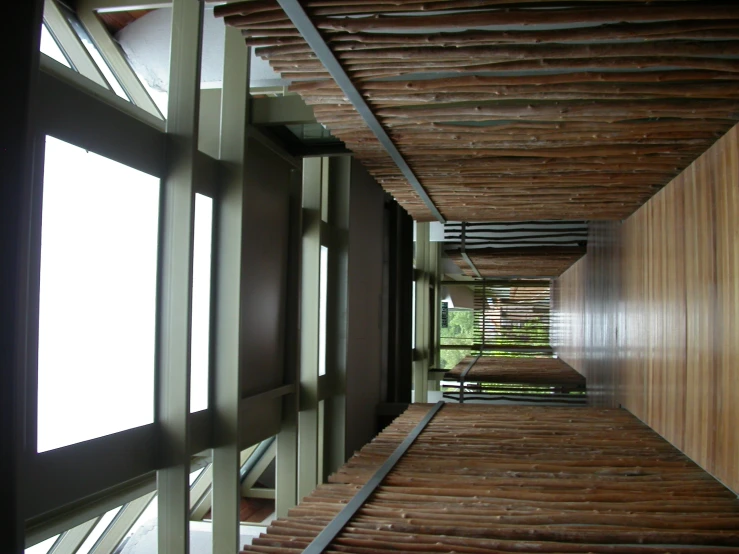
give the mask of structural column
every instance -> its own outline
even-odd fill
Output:
[[[216,328],[214,386],[213,511],[213,553],[218,554],[232,554],[239,551],[240,456],[239,445],[240,430],[239,421],[240,394],[242,294],[244,267],[248,261],[242,258],[242,244],[244,240],[243,216],[245,200],[245,163],[247,144],[246,131],[248,122],[249,52],[238,29],[227,27],[225,31],[225,55],[221,115],[220,157],[224,171],[218,199],[216,301]]]
[[[321,220],[321,194],[323,158],[311,158],[305,160],[303,175],[303,224],[301,277],[301,311],[300,320],[301,336],[299,404],[298,477],[298,499],[305,497],[316,487],[318,480],[320,451],[319,450],[320,433],[319,424],[319,336],[320,284]]]
[[[348,324],[347,317],[348,303],[349,219],[352,167],[355,162],[351,157],[337,157],[328,159],[328,194],[323,194],[324,200],[327,204],[327,222],[323,227],[323,241],[328,247],[328,281],[326,349],[326,372],[327,394],[321,395],[325,398],[324,403],[323,479],[335,471],[345,462],[347,412],[346,403],[347,355]]]
[[[197,148],[203,9],[202,3],[189,0],[175,0],[173,4],[168,115],[166,128],[168,141],[168,170],[163,189],[163,225],[160,318],[160,346],[158,394],[158,412],[163,434],[162,448],[164,468],[158,472],[159,553],[186,554],[189,550],[189,478],[190,346],[194,199],[195,169]]]
[[[3,285],[0,289],[0,402],[0,419],[3,423],[0,436],[0,510],[4,514],[0,521],[0,533],[5,553],[18,554],[24,551],[24,516],[21,491],[22,484],[25,380],[25,310],[27,254],[29,211],[33,192],[31,187],[33,128],[30,116],[39,59],[39,47],[42,12],[42,1],[29,0],[11,5],[2,36],[5,52],[11,53],[4,63],[3,76],[11,86],[6,87],[1,108],[2,120],[0,155],[2,171],[0,175],[0,281]]]

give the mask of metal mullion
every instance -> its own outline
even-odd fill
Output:
[[[286,517],[289,510],[297,504],[297,489],[298,401],[297,386],[294,393],[284,397],[282,403],[282,418],[280,430],[276,437],[277,449],[275,468],[275,510],[277,517]],[[286,338],[286,365],[285,382],[295,384],[299,379],[299,327],[300,271],[293,271],[289,277],[286,302],[288,307],[288,324]],[[289,267],[299,268],[301,263],[302,203],[300,192],[294,193],[290,208],[292,215],[290,233],[290,250],[288,260]],[[291,170],[291,188],[295,191],[301,191],[302,173],[298,168]]]
[[[109,65],[111,70],[131,99],[133,103],[159,119],[163,119],[164,117],[129,64],[119,47],[112,38],[92,7],[94,3],[89,0],[78,0],[77,5],[77,13],[80,20]]]
[[[321,158],[304,159],[303,190],[303,225],[301,281],[301,296],[300,379],[298,441],[298,498],[302,498],[311,493],[318,483],[319,437],[318,395],[319,391],[319,322],[321,223],[321,198],[322,166],[325,160]]]
[[[245,264],[249,262],[242,255],[244,205],[247,200],[244,189],[247,145],[249,62],[250,53],[238,29],[226,26],[221,122],[220,156],[223,171],[220,190],[217,199],[216,235],[215,320],[213,393],[214,430],[212,503],[213,513],[213,553],[218,554],[231,554],[239,550],[239,487],[240,453],[239,449],[240,423],[239,417],[241,398],[240,360],[242,295],[242,285]]]
[[[44,0],[44,20],[56,39],[76,70],[83,75],[97,84],[107,89],[111,88],[80,39],[54,0]]]
[[[49,551],[48,554],[74,554],[77,550],[84,542],[93,530],[103,516],[99,516],[75,527],[65,532]]]
[[[130,530],[146,509],[157,494],[156,492],[151,492],[132,501],[124,505],[113,521],[100,539],[94,546],[89,554],[112,554]]]
[[[189,408],[191,311],[195,160],[197,147],[203,15],[203,3],[188,0],[175,0],[173,4],[170,82],[167,128],[169,166],[163,189],[163,222],[159,350],[160,355],[158,413],[163,435],[163,467],[158,474],[158,548],[160,553],[188,554],[189,548],[189,441]]]

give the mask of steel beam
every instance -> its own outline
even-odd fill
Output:
[[[108,528],[96,544],[94,545],[89,554],[113,554],[133,526],[141,516],[157,493],[151,492],[132,501],[124,505]]]
[[[413,171],[408,164],[345,71],[301,5],[297,0],[278,0],[279,4],[328,71],[370,129],[375,135],[397,166],[435,218],[442,223],[446,221],[433,202]]]
[[[48,554],[75,554],[79,547],[83,544],[103,516],[99,516],[77,526],[65,532],[53,545]]]
[[[244,477],[244,479],[241,485],[241,492],[242,496],[247,496],[248,490],[252,488],[256,483],[273,460],[275,459],[277,446],[276,441],[271,441],[269,445],[264,452],[263,451],[259,457]]]
[[[74,67],[78,72],[105,89],[111,88],[80,39],[74,31],[59,7],[54,0],[45,0],[44,7],[44,19],[64,51],[70,58]]]
[[[284,96],[256,98],[251,99],[252,124],[257,125],[299,125],[316,123],[316,119],[312,108],[306,104],[300,96],[296,95]]]

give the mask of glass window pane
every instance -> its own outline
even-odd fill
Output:
[[[47,136],[45,157],[41,249],[38,364],[38,451],[42,452],[151,423],[154,419],[154,387],[159,179],[59,140]]]
[[[48,56],[67,67],[72,68],[69,62],[66,58],[63,52],[45,24],[42,24],[40,46],[40,52]]]
[[[195,201],[193,267],[192,302],[191,375],[190,405],[191,413],[208,408],[209,374],[210,304],[211,290],[211,261],[213,200],[201,194],[195,194]]]
[[[320,257],[320,277],[319,292],[320,296],[319,303],[319,375],[326,375],[326,370],[327,312],[327,295],[328,273],[328,260],[329,252],[327,246],[321,246]]]

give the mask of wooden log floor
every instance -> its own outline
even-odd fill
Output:
[[[564,553],[727,553],[739,547],[739,501],[735,495],[631,414],[621,409],[516,407],[447,404],[442,408],[375,493],[326,550],[330,552],[382,553],[387,552],[443,553],[537,552]],[[365,483],[430,409],[431,405],[415,404],[289,513],[289,517],[273,521],[267,532],[245,549],[249,552],[276,553],[300,553]]]

